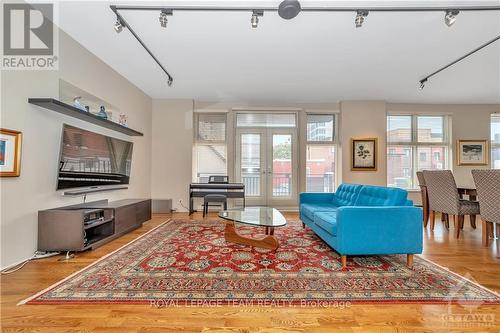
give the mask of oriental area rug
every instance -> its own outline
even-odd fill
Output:
[[[382,303],[475,304],[500,304],[500,295],[416,255],[413,269],[407,268],[405,255],[348,257],[347,268],[342,270],[339,255],[329,247],[308,228],[303,229],[299,221],[289,221],[286,227],[274,229],[281,246],[275,251],[225,242],[224,235],[224,221],[217,219],[200,221],[184,219],[174,220],[168,221],[87,267],[26,300],[21,304],[88,304],[103,303],[150,304],[161,302],[168,304],[177,304],[215,301],[230,305],[240,301],[250,305],[269,304],[291,304],[313,305],[319,302]],[[262,228],[238,225],[238,233],[256,237],[263,232]]]

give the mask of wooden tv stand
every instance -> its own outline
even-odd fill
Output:
[[[127,199],[110,202],[103,200],[45,210],[38,212],[38,251],[84,251],[90,249],[94,249],[139,227],[145,222],[151,219],[151,199]],[[89,216],[96,217],[95,220],[88,221]]]

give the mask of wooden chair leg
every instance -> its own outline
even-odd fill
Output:
[[[423,210],[423,220],[424,228],[426,228],[428,224],[429,220],[429,213],[428,200],[426,190],[424,195],[424,192],[422,196]]]
[[[489,222],[483,219],[482,222],[482,244],[484,247],[488,247],[489,245]]]
[[[464,219],[464,215],[459,215],[457,219],[457,225],[455,229],[456,234],[456,238],[458,239],[460,235],[460,232],[462,228]]]
[[[446,218],[446,213],[441,212],[441,221],[444,222]]]
[[[345,267],[346,269],[347,263],[347,256],[343,255],[341,257],[341,262],[343,270]]]
[[[204,203],[203,208],[203,217],[205,217],[207,208],[207,203]]]
[[[430,213],[430,230],[432,231],[434,230],[435,220],[435,216],[436,212],[433,210],[431,210]]]
[[[449,229],[449,214],[445,214],[444,224],[447,229]]]
[[[472,228],[475,229],[476,229],[476,215],[471,215],[469,216],[470,220],[470,223]]]
[[[499,223],[495,223],[496,227],[496,232],[497,238],[500,238],[500,225]]]
[[[413,266],[413,261],[414,255],[412,254],[407,254],[407,267],[411,269]]]

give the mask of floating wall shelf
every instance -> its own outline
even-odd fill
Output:
[[[49,110],[64,114],[76,118],[113,130],[132,136],[143,136],[143,133],[137,131],[127,127],[121,125],[112,121],[104,119],[89,112],[83,111],[73,106],[52,98],[29,98],[28,101],[31,104],[39,106]]]

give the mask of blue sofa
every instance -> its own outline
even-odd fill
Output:
[[[407,199],[407,192],[401,189],[366,185],[348,184],[341,184],[335,193],[301,193],[299,201],[300,207],[300,217],[304,226],[309,226],[316,234],[341,255],[342,267],[346,267],[348,255],[368,255],[407,254],[407,266],[412,268],[413,254],[421,253],[423,240],[422,229],[422,209],[413,206],[413,202]]]

